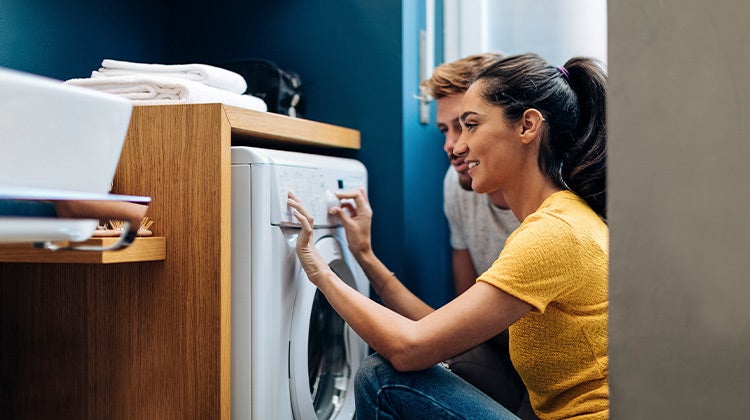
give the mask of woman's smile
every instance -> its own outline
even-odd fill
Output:
[[[472,177],[472,180],[474,178],[475,168],[481,163],[477,160],[473,160],[471,161],[466,161],[466,162],[468,169],[467,173]]]

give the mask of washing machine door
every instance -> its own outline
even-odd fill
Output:
[[[353,377],[367,351],[366,345],[332,308],[325,297],[302,273],[293,311],[290,342],[290,382],[293,412],[296,420],[333,419],[352,419],[354,412]],[[334,272],[352,287],[357,288],[352,272],[343,257],[343,249],[341,244],[335,237],[326,236],[315,242],[318,250]]]

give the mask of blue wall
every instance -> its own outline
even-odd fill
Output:
[[[81,1],[27,0],[1,0],[0,5],[0,66],[11,68],[63,80],[76,77],[89,77],[92,70],[98,68],[103,58],[138,59],[146,61],[170,59],[169,35],[172,31],[172,20],[167,13],[167,6],[161,3],[144,0],[134,0],[122,3]]]
[[[126,3],[107,4],[78,1],[69,2],[5,0],[0,4],[0,65],[60,79],[88,76],[106,58],[145,62],[224,62],[260,57],[273,60],[280,66],[300,73],[306,97],[306,118],[357,129],[362,133],[362,150],[326,152],[360,159],[369,169],[371,202],[374,209],[373,244],[378,255],[412,290],[436,307],[448,300],[452,290],[447,229],[442,210],[442,177],[448,163],[442,151],[442,138],[434,127],[434,114],[430,126],[419,125],[416,94],[418,90],[418,30],[424,27],[423,2],[393,0],[336,2],[301,0],[287,0],[283,2],[216,0],[207,8],[205,2],[189,0],[165,4],[136,0]]]

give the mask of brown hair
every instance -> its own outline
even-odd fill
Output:
[[[486,66],[501,59],[503,56],[498,53],[483,53],[473,55],[448,63],[442,64],[435,68],[431,78],[423,81],[420,85],[423,94],[431,97],[437,99],[454,94],[461,93],[465,93],[472,81],[475,75]]]
[[[511,121],[517,121],[527,109],[534,108],[541,112],[549,126],[542,135],[538,162],[541,171],[558,187],[571,190],[585,200],[593,210],[606,220],[606,161],[606,110],[607,74],[603,64],[592,58],[576,57],[571,59],[562,67],[554,67],[536,54],[522,54],[505,58],[483,69],[475,78],[481,82],[482,97],[490,103],[502,107],[505,115]]]

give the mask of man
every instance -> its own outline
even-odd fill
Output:
[[[444,149],[451,163],[444,178],[444,210],[450,226],[454,283],[457,296],[461,294],[474,284],[478,275],[488,269],[498,256],[508,236],[519,226],[519,222],[509,209],[502,193],[498,191],[486,194],[473,193],[467,163],[451,152],[461,133],[459,120],[463,96],[475,74],[486,66],[502,58],[500,54],[486,53],[474,55],[449,63],[442,64],[435,69],[431,78],[421,83],[422,93],[435,99],[437,104],[437,128],[445,135]],[[512,365],[508,350],[508,338],[507,331],[471,350],[455,357],[448,363],[452,371],[512,411],[518,411],[523,418],[535,418],[526,399],[526,389]]]

